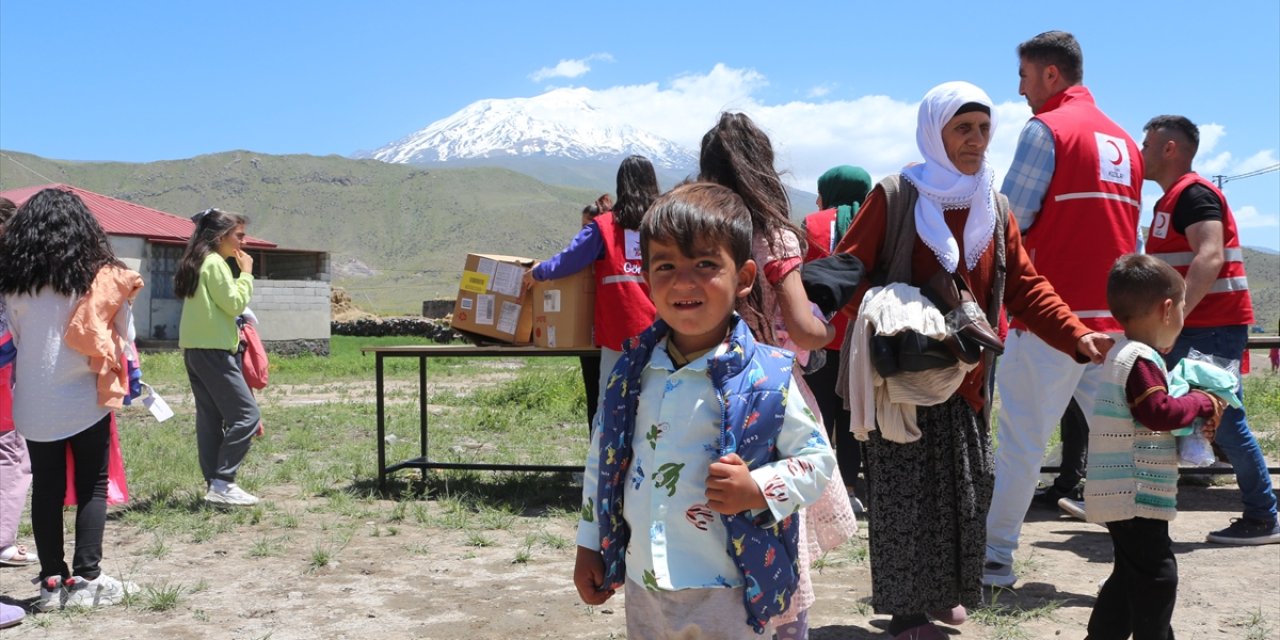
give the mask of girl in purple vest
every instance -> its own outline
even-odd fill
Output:
[[[655,310],[642,274],[638,229],[644,213],[659,193],[656,174],[650,161],[642,156],[634,155],[625,159],[618,169],[616,184],[617,199],[611,211],[603,212],[582,228],[565,249],[546,261],[536,264],[525,276],[524,283],[527,289],[533,282],[567,277],[589,267],[594,267],[595,282],[594,342],[601,348],[599,388],[603,388],[621,353],[623,341],[638,334],[653,323]]]

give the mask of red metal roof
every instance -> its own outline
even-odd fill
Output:
[[[151,241],[169,244],[174,243],[185,244],[192,234],[196,225],[188,218],[175,215],[134,203],[63,184],[48,184],[37,186],[18,188],[0,192],[1,196],[9,199],[21,207],[30,197],[47,188],[54,188],[73,193],[80,197],[109,235],[139,236]],[[246,235],[245,245],[254,248],[276,248],[277,244]]]

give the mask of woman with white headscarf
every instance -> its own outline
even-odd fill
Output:
[[[898,281],[923,289],[938,289],[938,282],[955,283],[957,291],[971,293],[979,313],[968,315],[981,344],[989,344],[983,319],[993,325],[1001,302],[1048,343],[1080,360],[1101,362],[1110,340],[1084,327],[1035,269],[1024,250],[1016,224],[1006,224],[1008,201],[993,188],[994,176],[984,156],[996,124],[991,100],[980,88],[965,82],[948,82],[928,91],[919,107],[917,144],[925,159],[882,181],[870,194],[835,252],[854,255],[866,266],[867,280],[879,284]],[[993,466],[989,434],[987,368],[993,365],[989,349],[960,379],[958,388],[939,404],[913,406],[918,435],[871,431],[865,434],[870,482],[872,603],[876,612],[893,616],[888,630],[897,638],[946,638],[930,619],[949,624],[963,623],[967,608],[981,604],[986,514],[993,491]],[[856,319],[867,284],[863,284],[843,311]]]

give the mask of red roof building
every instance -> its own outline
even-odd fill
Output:
[[[58,183],[18,188],[0,192],[0,195],[21,206],[33,195],[45,189],[52,188],[69,192],[78,195],[109,235],[141,237],[150,242],[185,245],[194,231],[195,225],[189,218],[178,216],[131,202],[107,196],[69,185]],[[277,248],[276,244],[247,235],[245,244],[251,248]]]
[[[141,274],[146,284],[132,306],[134,321],[140,339],[175,346],[183,302],[173,294],[173,280],[187,243],[195,228],[194,222],[187,218],[65,184],[47,184],[2,191],[0,195],[21,206],[36,193],[48,188],[60,189],[77,195],[103,227],[118,258]],[[330,331],[330,273],[328,252],[284,248],[260,238],[246,237],[245,250],[253,258],[254,292],[250,305],[260,322],[258,332],[268,348],[301,349],[327,354]]]

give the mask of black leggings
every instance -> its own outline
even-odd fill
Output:
[[[27,441],[32,470],[32,527],[41,567],[40,578],[59,576],[66,578],[74,575],[92,580],[99,576],[107,508],[109,437],[112,414],[108,413],[94,425],[68,438],[51,442]],[[63,516],[63,508],[66,491],[67,455],[68,446],[74,458],[75,488],[78,504],[75,528],[75,547],[72,572],[65,563]]]

